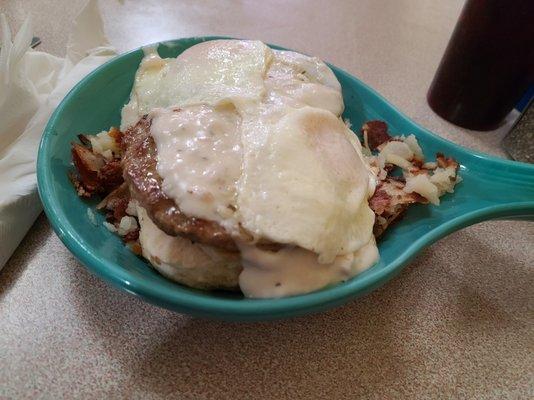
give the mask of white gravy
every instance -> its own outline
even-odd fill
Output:
[[[370,241],[356,252],[351,254],[337,256],[333,262],[328,264],[322,264],[318,262],[317,254],[298,247],[285,247],[277,252],[262,250],[254,246],[246,245],[240,245],[242,263],[244,268],[239,277],[239,285],[246,297],[255,298],[277,298],[307,293],[322,288],[326,286],[344,281],[368,268],[375,263],[379,256],[373,236]]]
[[[173,198],[183,212],[187,214],[219,222],[228,229],[235,229],[237,224],[232,217],[235,211],[236,195],[235,185],[241,174],[241,150],[239,130],[240,118],[231,107],[214,107],[201,105],[172,109],[155,109],[151,114],[152,118],[151,133],[156,143],[158,152],[157,172],[163,177],[163,189],[166,194]]]

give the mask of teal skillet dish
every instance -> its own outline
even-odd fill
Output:
[[[208,292],[191,289],[168,280],[152,269],[147,262],[133,254],[116,235],[110,232],[102,225],[103,216],[96,212],[97,226],[91,222],[87,209],[94,208],[96,201],[85,201],[78,197],[68,178],[71,163],[70,144],[79,133],[96,133],[120,124],[120,109],[128,101],[136,70],[143,56],[142,48],[116,57],[97,69],[75,86],[54,112],[43,134],[37,161],[38,188],[46,214],[59,238],[89,270],[115,286],[154,304],[179,312],[205,317],[244,321],[275,319],[307,314],[332,308],[369,292],[391,279],[423,249],[451,232],[484,220],[496,218],[532,218],[534,214],[534,166],[495,158],[462,148],[437,136],[413,123],[374,91],[346,72],[331,66],[342,86],[345,105],[344,117],[349,119],[355,128],[367,120],[378,119],[386,121],[394,134],[415,134],[425,153],[431,158],[437,151],[453,157],[461,164],[460,176],[464,179],[456,188],[455,193],[444,195],[441,206],[413,206],[401,221],[389,229],[379,243],[380,261],[369,269],[346,282],[308,294],[278,299],[245,299],[241,294],[218,291]],[[195,37],[160,43],[158,50],[162,57],[174,57],[193,45],[217,37]]]

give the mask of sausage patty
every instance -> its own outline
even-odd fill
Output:
[[[147,212],[155,224],[168,235],[186,237],[193,241],[232,251],[237,251],[237,247],[231,235],[221,226],[216,222],[188,216],[183,213],[173,199],[169,198],[162,190],[162,179],[157,170],[157,150],[156,145],[150,133],[151,120],[148,116],[144,116],[133,126],[126,130],[122,139],[123,153],[122,163],[124,180],[129,186],[131,197],[136,200]]]

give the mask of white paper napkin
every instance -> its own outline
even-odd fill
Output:
[[[2,37],[2,47],[0,51],[0,245],[0,270],[7,261],[37,217],[42,209],[37,193],[36,182],[36,162],[38,145],[43,131],[50,116],[59,103],[72,87],[91,71],[108,60],[116,54],[115,50],[111,47],[104,33],[102,20],[96,0],[89,0],[75,20],[69,39],[65,59],[29,49],[33,34],[29,18],[24,24],[12,41],[5,14],[0,16],[0,25]]]

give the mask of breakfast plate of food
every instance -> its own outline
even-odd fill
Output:
[[[159,306],[195,315],[232,320],[264,320],[300,315],[330,308],[369,292],[389,280],[421,250],[454,230],[491,218],[531,218],[534,213],[534,166],[498,159],[461,148],[417,126],[367,86],[349,74],[314,57],[256,41],[214,37],[195,37],[154,44],[116,57],[83,79],[65,98],[51,117],[43,135],[38,158],[38,187],[45,211],[57,235],[87,268],[110,283]]]

